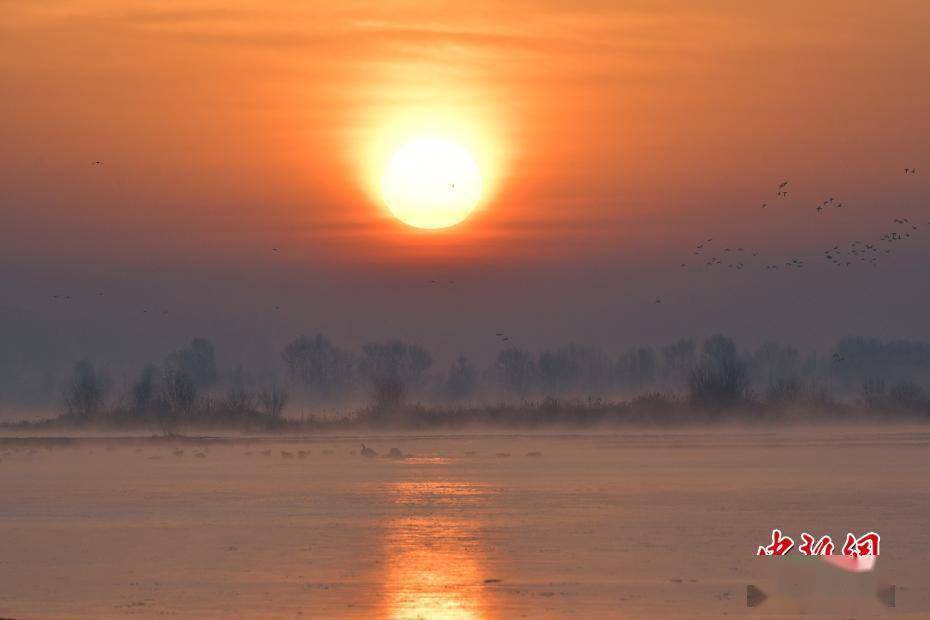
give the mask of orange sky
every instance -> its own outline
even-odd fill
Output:
[[[77,228],[120,230],[131,248],[146,242],[138,227],[159,233],[149,251],[196,242],[224,255],[271,242],[289,246],[325,246],[329,257],[395,258],[407,252],[493,256],[551,251],[553,241],[570,252],[603,236],[618,239],[658,232],[670,234],[735,213],[766,195],[773,181],[787,175],[813,197],[842,186],[880,196],[882,172],[926,156],[930,101],[929,6],[921,2],[842,2],[710,3],[636,2],[518,2],[424,3],[282,2],[53,2],[8,4],[0,41],[3,98],[5,206],[28,200],[32,208],[11,217],[16,227]],[[359,178],[369,143],[399,115],[418,115],[476,127],[499,161],[497,189],[482,211],[453,233],[423,234],[386,220],[383,208]],[[105,159],[104,171],[86,166]]]
[[[581,1],[363,2],[49,1],[3,3],[0,24],[0,255],[9,267],[34,265],[46,278],[101,271],[113,278],[156,265],[186,276],[190,267],[258,269],[279,260],[293,273],[320,268],[349,269],[377,281],[384,269],[523,269],[545,278],[552,263],[597,271],[624,270],[623,286],[650,284],[650,297],[663,270],[677,266],[698,240],[713,235],[784,256],[871,231],[893,213],[924,213],[930,172],[930,4],[919,0],[876,2],[846,0],[757,2]],[[482,208],[461,226],[441,232],[417,231],[390,219],[370,187],[371,148],[381,135],[404,127],[397,119],[446,125],[486,151],[494,190]],[[835,194],[859,211],[845,219],[812,220],[810,208]],[[792,194],[779,213],[758,210],[782,179],[791,179]],[[905,185],[900,170],[925,164],[926,174]]]

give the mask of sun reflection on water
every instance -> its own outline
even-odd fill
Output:
[[[480,531],[482,525],[467,508],[480,501],[491,490],[480,486],[464,483],[422,481],[396,483],[389,487],[395,503],[406,507],[410,514],[394,519],[389,523],[385,537],[385,568],[386,616],[395,619],[432,619],[451,620],[485,618],[489,616],[483,585],[485,552]]]

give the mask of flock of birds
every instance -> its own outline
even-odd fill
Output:
[[[822,251],[823,258],[833,266],[842,268],[862,264],[877,267],[881,257],[893,253],[892,245],[912,239],[912,232],[920,230],[922,226],[930,226],[930,221],[920,225],[907,218],[896,217],[891,220],[893,228],[871,241],[857,240],[848,243],[836,244]],[[789,256],[776,261],[750,262],[751,258],[760,257],[760,250],[741,247],[725,247],[713,246],[714,238],[701,239],[693,248],[692,255],[701,258],[696,262],[680,262],[680,269],[688,269],[701,268],[705,270],[721,267],[737,271],[753,266],[767,271],[782,270],[803,269],[809,264],[809,260],[801,257]],[[831,196],[814,206],[813,211],[819,215],[830,209],[843,209],[847,204]],[[789,180],[779,182],[775,190],[775,197],[782,199],[788,196]],[[917,173],[917,168],[904,168],[905,174],[912,175]],[[769,203],[763,202],[761,208],[769,208]],[[662,303],[658,298],[655,303]]]
[[[405,460],[414,456],[394,446],[384,454],[380,454],[375,450],[361,442],[359,450],[351,449],[348,455],[359,456],[366,460],[380,458],[392,460]],[[38,448],[31,446],[21,448],[15,447],[0,448],[0,464],[6,458],[10,458],[18,456],[33,457],[38,453]],[[311,449],[305,450],[279,450],[281,459],[305,459],[312,455]],[[198,446],[190,450],[191,455],[197,459],[207,459],[209,452],[209,446]],[[257,455],[270,458],[275,450],[269,448],[256,451],[251,450],[243,452],[243,456],[250,457]],[[162,454],[148,454],[144,448],[136,447],[133,451],[151,461],[161,460]],[[180,458],[185,456],[187,452],[183,447],[173,447],[170,452],[172,456]],[[529,458],[542,458],[542,451],[530,451],[524,455]],[[325,456],[330,456],[336,453],[335,449],[325,448],[320,451]],[[493,455],[497,458],[507,458],[511,456],[510,452],[499,452]],[[113,452],[119,449],[113,444],[105,447],[105,452]],[[466,451],[464,457],[478,457],[477,451]],[[49,451],[56,449],[54,445],[46,444],[39,447]],[[86,451],[88,455],[96,454],[94,449]]]

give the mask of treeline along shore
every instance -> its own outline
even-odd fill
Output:
[[[253,372],[240,366],[221,369],[213,343],[198,337],[157,364],[146,364],[121,383],[112,379],[113,369],[89,359],[78,360],[58,391],[60,414],[39,420],[6,420],[0,427],[13,430],[74,428],[147,429],[170,436],[188,429],[236,429],[244,431],[295,432],[351,431],[358,429],[458,429],[481,426],[515,428],[557,427],[578,428],[624,425],[673,426],[731,423],[759,424],[849,421],[930,422],[930,346],[926,343],[845,338],[828,352],[803,354],[794,347],[770,342],[752,350],[741,350],[732,339],[718,334],[700,342],[686,337],[660,347],[634,347],[614,356],[594,347],[572,344],[539,353],[516,347],[503,347],[486,368],[480,369],[465,356],[459,356],[446,368],[437,369],[428,348],[396,339],[369,343],[356,352],[340,348],[322,334],[298,337],[282,350],[279,373]]]

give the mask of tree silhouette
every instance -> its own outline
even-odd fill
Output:
[[[745,366],[739,357],[735,343],[730,339],[722,335],[716,335],[706,340],[702,348],[701,359],[690,375],[689,383],[691,404],[698,408],[717,412],[743,403],[748,387],[748,374]]]
[[[170,355],[167,361],[168,364],[184,372],[194,384],[199,389],[211,386],[217,381],[217,373],[214,348],[210,341],[202,338],[194,338],[189,347],[177,350]]]
[[[332,344],[332,342],[320,333],[312,338],[303,335],[287,345],[281,355],[290,379],[302,385],[319,396],[327,398],[342,394],[351,389],[356,376],[356,363],[351,355]]]
[[[464,400],[473,396],[477,388],[478,374],[476,370],[465,355],[460,355],[452,364],[448,372],[445,383],[444,389],[445,395],[453,400]]]
[[[71,379],[65,390],[65,405],[68,413],[85,422],[94,417],[101,411],[106,391],[106,382],[104,376],[94,365],[91,361],[84,359],[75,363]]]
[[[517,348],[509,348],[500,352],[497,357],[495,367],[498,383],[506,390],[522,398],[526,396],[534,386],[536,382],[536,365],[532,354],[525,350]]]

